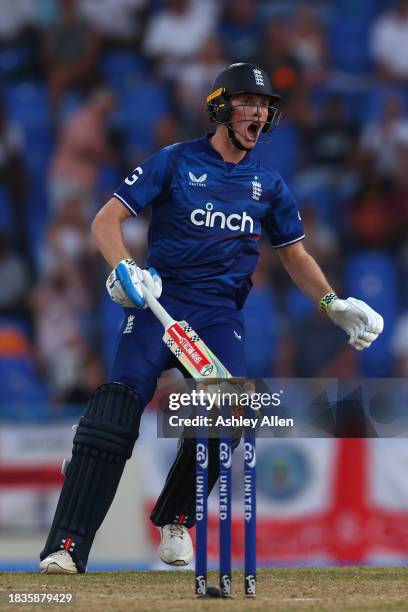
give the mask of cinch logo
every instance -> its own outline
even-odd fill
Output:
[[[205,173],[199,177],[198,178],[191,172],[188,173],[188,175],[190,180],[188,185],[202,187],[206,187],[206,186],[205,182],[207,177],[207,173]]]
[[[219,227],[223,230],[226,226],[229,230],[245,232],[248,231],[253,234],[254,230],[254,223],[252,218],[244,211],[242,215],[235,213],[226,216],[222,211],[213,211],[214,206],[210,201],[205,206],[206,210],[202,209],[196,209],[192,211],[190,218],[192,223],[197,226],[214,227]]]

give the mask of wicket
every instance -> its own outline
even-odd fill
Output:
[[[219,443],[219,491],[220,537],[219,546],[220,558],[219,569],[220,593],[222,597],[232,597],[231,523],[232,515],[232,451],[231,438],[220,438]],[[246,597],[254,597],[256,593],[256,442],[255,433],[245,433],[244,438],[244,516],[245,538],[244,587]],[[208,444],[208,438],[200,437],[196,443],[196,581],[195,593],[199,597],[207,596],[207,571],[208,497],[208,463],[209,459]]]

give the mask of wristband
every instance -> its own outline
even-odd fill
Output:
[[[335,293],[331,292],[328,292],[320,299],[319,304],[320,309],[326,313],[328,316],[332,302],[339,298],[338,297]]]

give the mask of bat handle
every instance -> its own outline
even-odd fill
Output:
[[[152,312],[156,317],[162,324],[164,326],[165,330],[176,322],[159,302],[152,294],[143,283],[143,296],[146,303]]]

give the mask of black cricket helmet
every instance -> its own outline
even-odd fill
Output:
[[[273,91],[271,80],[268,75],[263,69],[256,65],[251,63],[235,63],[230,65],[219,74],[215,80],[211,92],[207,98],[207,109],[210,120],[217,123],[223,124],[231,129],[232,106],[230,103],[231,96],[244,93],[261,95],[269,97],[268,114],[267,120],[262,129],[263,132],[270,132],[277,127],[281,115],[280,110],[273,105],[273,103],[279,101],[282,97]]]

